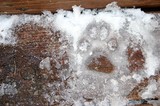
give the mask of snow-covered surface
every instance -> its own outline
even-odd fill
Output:
[[[151,14],[147,14],[139,9],[122,9],[114,3],[107,5],[105,9],[99,10],[91,10],[82,8],[78,6],[73,6],[73,12],[69,11],[62,10],[58,10],[57,13],[53,14],[45,10],[42,15],[26,15],[0,16],[0,44],[15,44],[16,38],[12,36],[12,32],[11,28],[18,24],[19,25],[30,22],[31,21],[37,23],[46,27],[50,27],[57,30],[60,30],[63,37],[67,39],[70,46],[67,50],[69,57],[69,67],[68,71],[69,75],[73,77],[73,79],[68,81],[70,88],[65,90],[63,93],[64,98],[66,99],[68,103],[73,103],[74,106],[124,106],[128,103],[128,99],[126,97],[133,88],[144,78],[149,77],[158,73],[159,65],[159,58],[160,51],[156,51],[160,46],[159,42],[158,35],[155,31],[158,31],[160,27],[159,23],[155,15]],[[127,47],[130,45],[130,41],[134,41],[132,45],[140,45],[146,60],[144,69],[140,71],[134,72],[131,73],[127,67],[128,64],[126,52]],[[114,72],[109,74],[98,72],[92,71],[87,68],[86,63],[91,56],[96,56],[98,55],[104,55],[113,63],[115,67]],[[157,88],[158,83],[154,81],[149,83],[146,89],[141,96],[144,98],[151,98],[153,93]],[[45,59],[41,61],[39,66],[41,69],[45,69],[50,70],[50,60],[47,56]],[[9,93],[14,94],[17,92],[12,85],[1,84],[0,89],[1,95],[3,95],[5,86],[9,87],[14,92],[9,91]],[[56,98],[53,90],[52,94],[44,94],[44,97],[51,103]],[[92,99],[91,102],[86,101],[85,98]],[[52,88],[52,83],[47,86]],[[63,102],[61,105],[64,106]]]

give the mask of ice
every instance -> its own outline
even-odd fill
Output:
[[[17,89],[16,88],[16,84],[15,83],[9,84],[2,83],[1,85],[0,83],[0,96],[7,95],[14,95],[18,93]]]
[[[41,61],[39,65],[39,68],[42,69],[47,69],[49,71],[51,68],[50,58],[48,57],[47,57]]]

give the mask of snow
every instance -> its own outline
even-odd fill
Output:
[[[18,20],[20,18],[17,16],[7,16],[4,15],[0,16],[0,44],[15,44],[15,39],[17,39],[13,37],[12,34],[12,30],[11,29]]]
[[[113,90],[116,92],[118,92],[119,88],[118,87],[118,82],[116,80],[112,79],[110,80],[112,85],[113,85]]]
[[[146,88],[146,89],[141,95],[142,98],[145,99],[154,97],[154,91],[158,90],[157,89],[157,82],[155,80],[151,80]]]
[[[159,68],[159,53],[155,56],[155,47],[160,45],[155,42],[159,42],[154,34],[154,32],[159,25],[157,20],[155,20],[155,15],[151,14],[147,14],[139,9],[122,9],[114,2],[108,5],[107,5],[105,9],[97,10],[93,10],[85,9],[79,6],[73,6],[73,12],[69,11],[61,10],[57,10],[57,13],[53,14],[48,11],[44,11],[42,15],[26,15],[0,16],[0,44],[15,44],[16,39],[12,36],[12,28],[17,24],[19,25],[30,22],[38,23],[40,25],[51,28],[61,31],[62,36],[68,40],[69,46],[67,50],[69,57],[69,68],[66,72],[74,79],[68,81],[70,88],[64,91],[63,95],[66,100],[73,103],[73,106],[91,106],[95,105],[100,106],[125,106],[129,101],[126,96],[140,81],[147,77],[148,78],[152,75],[156,75]],[[131,72],[128,68],[128,64],[126,49],[127,51],[128,46],[137,46],[137,45],[141,46],[143,54],[145,58],[145,63],[144,68],[136,72]],[[113,73],[107,74],[94,71],[88,69],[86,65],[90,61],[92,57],[101,56],[99,55],[104,55],[115,66]],[[148,85],[146,91],[140,95],[144,98],[149,98],[153,96],[152,93],[157,90],[156,85],[154,81]],[[51,70],[50,58],[46,57],[39,63],[39,68],[44,69]],[[52,103],[56,97],[54,97],[54,90],[52,90],[52,84],[48,84],[53,92],[50,94],[44,94],[44,98],[46,98],[52,105]],[[5,84],[1,84],[1,95],[5,94],[2,86]],[[83,97],[92,99],[92,102],[87,102]],[[57,61],[56,68],[60,69],[60,65]],[[11,94],[15,94],[17,92],[15,88]],[[67,49],[66,44],[60,49]],[[61,57],[53,56],[55,60]],[[63,80],[66,76],[62,74]],[[6,40],[7,37],[10,40]],[[64,106],[63,102],[61,105]]]
[[[130,90],[133,89],[136,83],[133,84],[133,78],[138,84],[144,77],[150,77],[151,75],[155,75],[159,62],[157,57],[153,53],[156,40],[152,35],[152,31],[157,27],[157,22],[153,19],[155,16],[151,14],[147,14],[139,9],[121,9],[114,3],[112,3],[103,10],[96,11],[92,10],[87,10],[80,7],[73,6],[73,12],[61,10],[56,14],[55,19],[55,24],[56,28],[64,32],[71,43],[69,44],[74,48],[70,50],[71,59],[75,63],[69,62],[75,72],[77,79],[70,82],[71,89],[70,90],[72,97],[77,96],[82,97],[80,96],[83,95],[89,98],[92,98],[94,102],[98,104],[105,103],[100,100],[104,100],[106,98],[111,102],[112,106],[118,106],[118,105],[122,106],[127,103],[126,99],[123,95],[127,95]],[[135,73],[134,75],[127,73],[129,72],[127,68],[125,68],[127,63],[127,57],[125,53],[127,47],[130,43],[130,40],[134,40],[134,44],[139,44],[143,47],[144,55],[146,59],[145,67],[142,72]],[[101,55],[106,55],[109,60],[116,66],[114,72],[109,75],[102,75],[101,73],[93,72],[87,69],[85,65],[87,60],[92,56]],[[95,103],[89,103],[79,102],[80,98],[77,97],[76,101],[75,106],[80,106],[84,103],[85,106],[89,106]],[[118,83],[124,83],[119,85]],[[114,95],[116,91],[117,95]],[[121,78],[123,80],[118,80]]]
[[[40,70],[41,69],[45,69],[50,70],[51,68],[50,59],[51,58],[47,57],[41,61],[39,65]]]
[[[16,83],[9,84],[3,83],[1,84],[0,85],[0,96],[7,95],[14,95],[18,93],[18,92],[16,88]]]
[[[133,77],[136,81],[137,79],[137,82],[141,82],[141,80],[143,80],[141,75],[134,73],[136,74],[133,74],[132,79]]]
[[[127,76],[123,75],[120,80],[123,80],[121,81],[125,82],[130,79],[131,79],[131,76]]]
[[[118,45],[117,40],[112,38],[112,39],[109,40],[107,44],[109,50],[114,51],[118,48]]]

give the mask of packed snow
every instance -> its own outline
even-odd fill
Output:
[[[66,100],[68,104],[72,104],[74,106],[124,106],[129,105],[129,101],[127,97],[126,97],[133,88],[145,78],[148,78],[153,75],[157,75],[158,73],[160,61],[159,62],[160,56],[159,58],[160,51],[157,50],[160,48],[159,39],[157,39],[160,34],[155,32],[160,30],[160,23],[156,15],[144,13],[141,9],[122,9],[115,4],[117,3],[112,3],[107,5],[105,9],[95,10],[85,9],[79,6],[73,6],[73,11],[57,10],[57,13],[53,14],[45,10],[42,15],[12,15],[14,16],[2,15],[0,17],[0,42],[2,45],[11,44],[15,45],[18,38],[12,36],[12,28],[17,25],[21,25],[25,23],[32,22],[36,23],[47,28],[52,28],[60,31],[63,38],[67,39],[69,46],[68,48],[63,45],[63,48],[67,49],[67,53],[69,57],[69,69],[65,71],[66,73],[61,73],[63,78],[71,77],[73,78],[68,80],[69,88],[65,89],[62,96]],[[128,63],[126,51],[129,46],[133,47],[137,45],[141,46],[145,59],[145,63],[144,68],[139,71],[131,72],[128,68]],[[92,57],[101,55],[104,56],[110,61],[114,64],[114,71],[108,74],[106,73],[93,71],[88,69],[86,64],[90,61]],[[155,80],[151,80],[147,88],[140,94],[143,99],[154,97],[153,93],[157,90],[160,83],[155,82]],[[1,84],[0,89],[0,96],[7,94],[15,94],[18,92],[13,85]],[[40,63],[39,68],[44,69],[50,70],[51,68],[50,58],[46,56]],[[45,98],[52,104],[53,100],[57,99],[54,94],[54,88],[52,91],[52,82],[47,85],[49,86],[52,92],[51,94],[44,94],[44,98]],[[57,61],[56,67],[60,67],[58,63]],[[64,102],[60,104],[62,106],[66,104]],[[6,86],[8,90],[3,90]]]

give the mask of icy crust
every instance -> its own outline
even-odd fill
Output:
[[[159,22],[154,14],[147,14],[139,9],[122,9],[115,4],[117,3],[112,3],[107,5],[105,9],[99,10],[91,10],[82,8],[77,6],[73,6],[73,12],[69,11],[62,10],[58,10],[56,14],[53,14],[45,10],[42,15],[28,15],[0,16],[0,44],[15,44],[16,38],[11,36],[13,31],[9,30],[14,27],[15,23],[19,26],[31,22],[47,28],[55,29],[61,32],[62,38],[58,38],[59,42],[63,42],[65,38],[69,43],[62,43],[62,46],[60,46],[60,50],[58,51],[52,50],[52,58],[54,61],[61,59],[63,55],[66,51],[69,59],[63,62],[68,63],[69,61],[69,68],[65,70],[61,69],[61,64],[57,61],[56,64],[56,68],[58,69],[59,75],[63,80],[67,81],[68,87],[61,92],[62,98],[55,96],[55,87],[59,88],[65,86],[61,83],[48,83],[46,89],[50,89],[50,93],[45,93],[44,96],[51,105],[54,101],[62,99],[67,100],[59,104],[62,106],[66,105],[81,106],[126,106],[129,102],[127,96],[136,85],[142,80],[158,73],[159,65],[159,52],[157,48],[159,48],[159,43],[157,29],[159,30]],[[129,65],[127,54],[127,49],[132,47],[135,52],[140,48],[145,58],[145,63],[143,68],[136,71],[131,72],[128,67]],[[90,70],[87,66],[92,58],[92,57],[96,57],[103,56],[107,58],[113,65],[114,69],[112,73],[108,73],[98,72],[94,70]],[[153,96],[153,92],[158,90],[159,83],[158,83],[153,80],[149,84],[145,90],[141,92],[141,97],[145,99]],[[50,62],[51,58],[47,57],[40,61],[39,68],[42,69],[47,69],[48,71],[51,69]],[[4,94],[4,86],[8,86],[11,90],[7,94],[16,94],[17,90],[10,85],[1,84],[0,88],[1,92],[0,96]],[[59,51],[59,57],[55,54]]]
[[[96,11],[92,10],[87,10],[83,8],[79,7],[73,6],[73,12],[61,10],[60,9],[56,15],[55,13],[55,25],[57,28],[65,33],[69,41],[72,39],[71,43],[71,47],[74,47],[69,51],[70,57],[70,65],[73,70],[76,77],[75,77],[74,81],[70,81],[71,88],[69,91],[73,101],[75,106],[91,106],[95,105],[104,106],[102,105],[109,106],[125,106],[128,102],[126,97],[131,90],[143,79],[152,75],[154,75],[158,72],[159,64],[158,57],[154,53],[156,49],[155,47],[157,40],[153,33],[158,26],[158,22],[153,14],[147,14],[139,9],[122,9],[114,3],[107,5],[105,9]],[[100,56],[101,54],[111,61],[115,67],[114,72],[110,74],[106,74],[93,71],[88,69],[87,65],[89,61],[92,56]],[[127,60],[127,56],[126,51],[128,47],[135,48],[132,50],[136,51],[140,48],[145,58],[145,62],[144,67],[138,71],[131,73],[127,66],[129,64]],[[152,95],[153,91],[149,89],[153,88],[149,86],[148,90],[146,90],[146,93],[143,93],[142,98]],[[155,90],[157,85],[153,85]]]

